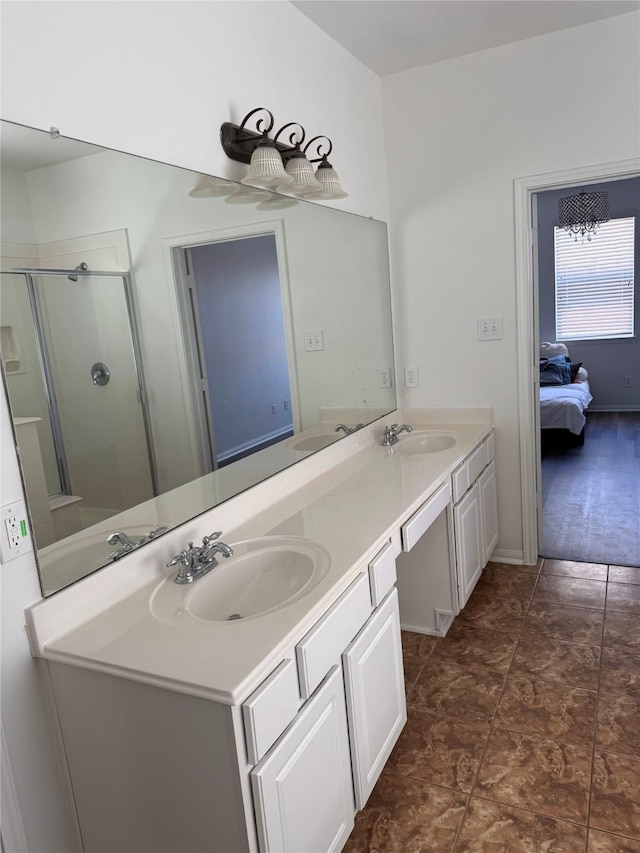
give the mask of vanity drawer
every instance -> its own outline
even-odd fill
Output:
[[[369,575],[364,573],[359,575],[296,647],[296,653],[301,695],[303,700],[308,699],[324,678],[331,666],[340,661],[341,654],[367,620],[372,610],[369,580]]]
[[[275,670],[243,704],[242,711],[249,764],[257,764],[295,717],[301,704],[300,699],[296,664],[294,660],[288,659],[281,662]]]
[[[399,534],[395,533],[388,542],[368,564],[371,595],[373,607],[377,607],[384,599],[395,584],[397,579],[396,570],[396,558],[401,551]]]
[[[485,443],[487,454],[487,464],[494,460],[495,456],[495,437],[493,432],[485,439]]]
[[[410,551],[451,500],[451,488],[447,481],[434,495],[425,502],[422,507],[401,526],[402,542],[402,549],[406,552]]]
[[[464,495],[480,474],[484,469],[488,463],[487,443],[485,442],[472,452],[462,465],[453,473],[452,478],[454,504],[457,503]]]

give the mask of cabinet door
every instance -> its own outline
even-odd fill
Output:
[[[280,739],[251,773],[259,841],[261,853],[328,853],[341,850],[354,825],[354,808],[343,680],[341,666],[335,666]]]
[[[483,567],[489,560],[498,541],[498,522],[495,463],[491,461],[479,479],[479,485],[481,501],[483,534],[483,546],[484,550]]]
[[[354,784],[357,809],[363,808],[406,722],[406,705],[397,591],[394,589],[376,611],[353,642],[345,651],[343,657]]]
[[[484,554],[481,518],[479,484],[477,480],[466,495],[454,508],[454,520],[459,603],[461,609],[465,606],[484,567]]]

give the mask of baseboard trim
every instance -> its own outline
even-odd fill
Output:
[[[597,406],[590,405],[587,414],[590,412],[636,412],[640,411],[640,405],[627,405]]]
[[[490,558],[490,562],[499,562],[508,564],[521,565],[525,564],[523,552],[517,550],[495,549]]]

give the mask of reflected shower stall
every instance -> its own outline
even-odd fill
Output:
[[[129,273],[93,271],[81,264],[74,270],[20,268],[2,271],[0,313],[4,370],[28,497],[39,548],[144,502],[157,494],[155,470]]]

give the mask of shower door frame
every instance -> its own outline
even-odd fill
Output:
[[[38,276],[76,276],[84,278],[99,277],[120,278],[124,286],[124,292],[132,343],[134,365],[137,377],[139,401],[141,408],[149,465],[151,484],[154,496],[158,496],[158,482],[141,355],[138,337],[130,273],[121,271],[68,270],[64,269],[34,268],[14,268],[0,270],[2,274],[21,274],[25,276],[34,327],[36,345],[48,406],[60,483],[63,495],[73,495],[53,377],[47,346],[38,291],[34,279]]]

